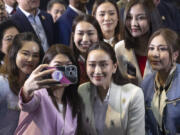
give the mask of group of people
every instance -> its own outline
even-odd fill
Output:
[[[179,51],[180,39],[178,34],[173,30],[162,25],[162,19],[156,6],[152,0],[129,0],[121,13],[115,1],[111,0],[95,0],[92,11],[87,10],[86,5],[89,0],[69,0],[69,5],[67,8],[62,1],[52,0],[48,3],[46,12],[39,9],[40,0],[17,0],[18,6],[15,13],[11,15],[6,20],[8,13],[4,11],[5,7],[4,2],[0,0],[0,10],[3,14],[0,18],[0,103],[0,134],[7,135],[99,135],[175,135],[180,133],[180,95],[179,86],[180,78]],[[58,67],[65,68],[69,66],[77,68],[77,81],[68,83],[57,80],[53,78],[54,74],[58,72]]]

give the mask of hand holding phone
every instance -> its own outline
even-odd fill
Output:
[[[52,83],[55,84],[60,84],[58,83],[63,84],[74,84],[78,82],[78,76],[77,67],[74,65],[69,65],[65,66],[61,66],[53,67],[48,67],[48,69],[50,69],[55,68],[56,70],[52,73],[51,74],[48,78],[51,78],[57,81],[57,82]]]

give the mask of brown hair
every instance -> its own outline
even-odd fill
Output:
[[[125,8],[124,14],[123,17],[122,34],[120,35],[122,35],[124,40],[125,40],[125,46],[127,49],[136,48],[137,44],[138,46],[137,38],[132,37],[128,30],[126,26],[126,21],[131,8],[135,5],[137,4],[141,4],[143,6],[146,13],[149,24],[149,30],[146,34],[145,38],[147,38],[146,43],[144,43],[146,47],[147,45],[147,41],[148,43],[149,38],[153,32],[157,30],[161,25],[161,19],[159,13],[156,8],[152,1],[153,0],[130,0],[130,2],[128,2]]]
[[[17,96],[21,87],[20,84],[17,83],[19,79],[19,70],[16,63],[16,58],[18,51],[22,48],[25,41],[33,41],[37,43],[39,47],[40,59],[39,63],[40,63],[43,57],[44,53],[43,49],[39,40],[33,33],[29,32],[24,32],[26,33],[21,33],[15,36],[14,40],[13,41],[12,46],[10,46],[8,53],[9,54],[5,56],[5,62],[2,66],[0,70],[0,73],[4,74],[2,75],[7,75],[10,87],[13,93],[15,93]]]
[[[161,35],[164,39],[168,47],[168,51],[171,59],[172,61],[172,53],[176,51],[180,52],[179,51],[180,49],[179,44],[180,46],[180,39],[177,33],[174,31],[170,29],[166,28],[162,28],[153,33],[149,40],[148,45],[149,46],[152,40],[157,36]],[[177,60],[179,60],[178,58]]]

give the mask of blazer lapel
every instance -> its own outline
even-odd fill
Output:
[[[35,32],[33,28],[28,19],[18,7],[16,12],[17,13],[15,13],[17,18],[21,23],[22,25],[20,27],[23,32],[26,31],[32,31],[35,35]]]

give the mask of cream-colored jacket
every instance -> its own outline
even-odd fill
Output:
[[[152,73],[153,71],[148,60],[146,63],[146,64],[144,72],[144,76],[142,76],[140,70],[136,57],[135,53],[133,49],[129,49],[129,50],[125,48],[125,44],[124,40],[120,41],[115,45],[115,51],[118,63],[118,67],[120,71],[123,76],[127,77],[127,64],[128,62],[132,64],[136,69],[136,76],[138,80],[139,85],[140,84],[142,80],[143,80],[146,75]]]
[[[145,121],[144,117],[145,115],[144,102],[144,98],[143,94],[142,89],[134,85],[129,83],[121,86],[122,85],[117,85],[112,82],[110,86],[109,95],[108,110],[107,108],[105,124],[104,135],[145,135]],[[89,82],[88,82],[79,86],[79,87],[78,91],[83,100],[85,107],[85,114],[87,122],[88,122],[94,131],[94,135],[98,135],[96,131],[95,125],[94,114],[94,107],[93,109],[95,90],[97,90],[95,86]],[[114,124],[112,126],[112,120]]]

